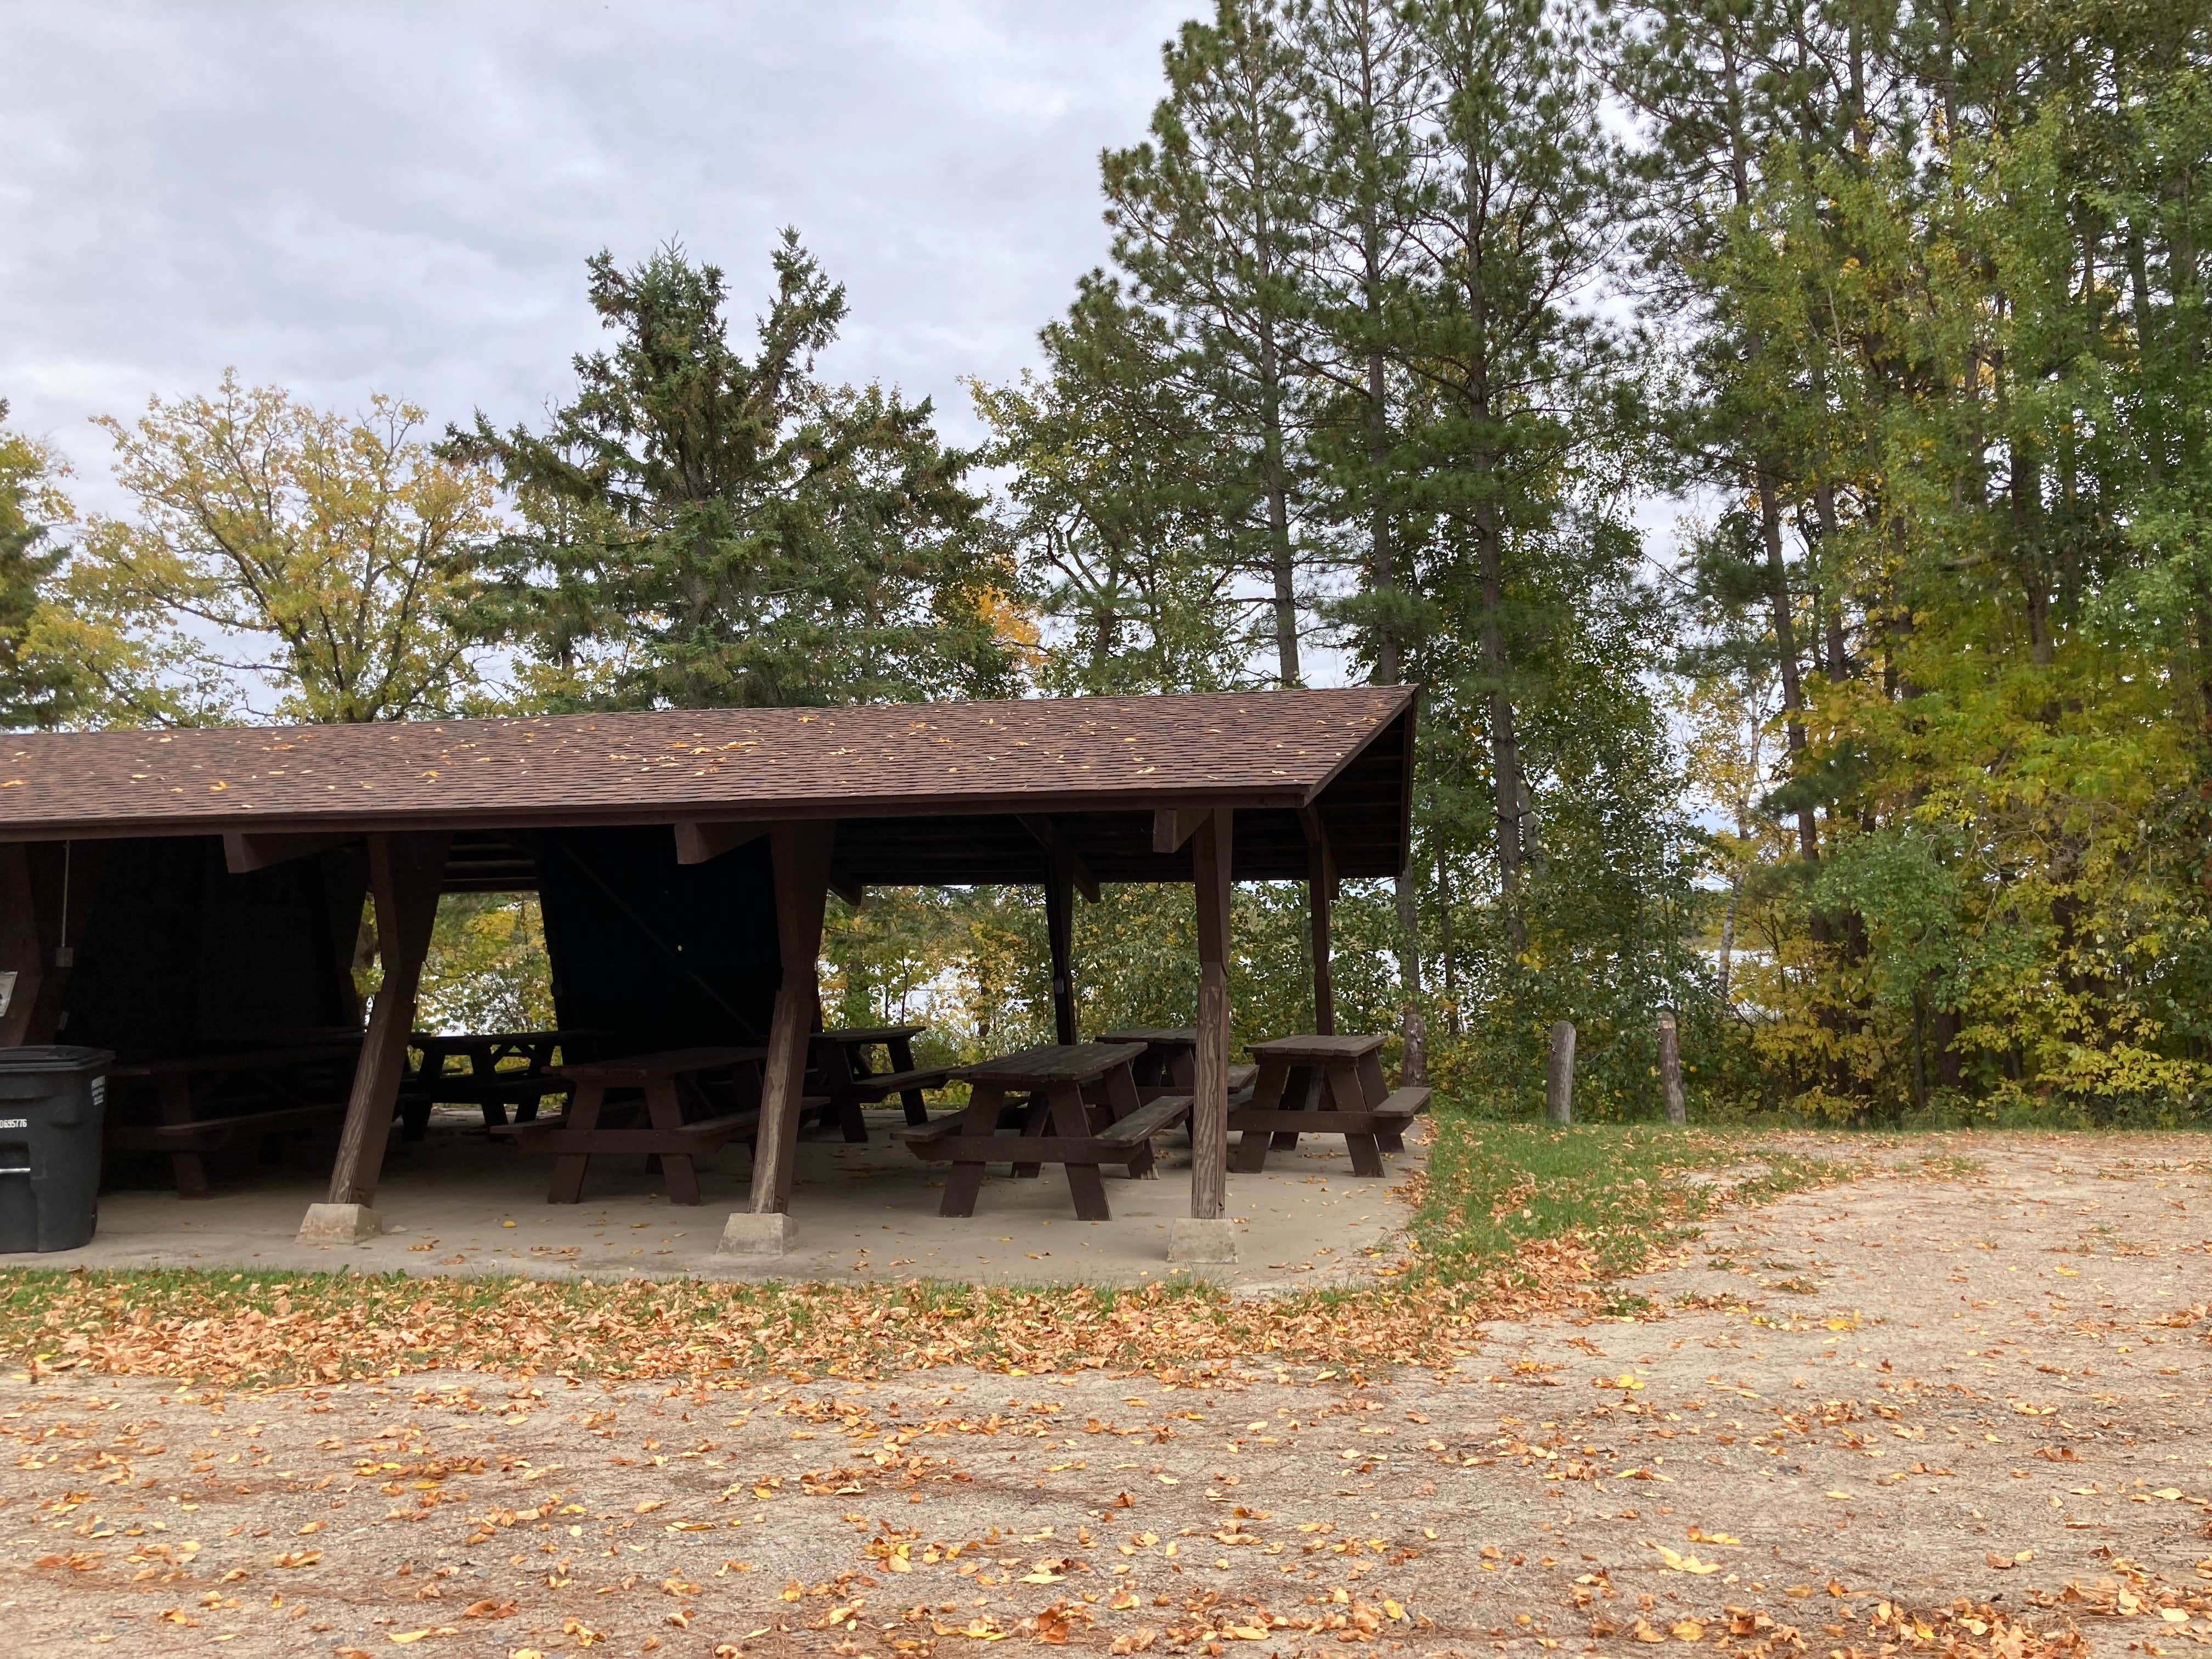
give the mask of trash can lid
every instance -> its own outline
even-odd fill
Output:
[[[38,1045],[0,1048],[0,1073],[105,1071],[116,1058],[112,1051],[82,1046],[60,1045]]]

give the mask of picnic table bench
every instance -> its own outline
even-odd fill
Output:
[[[1403,1151],[1403,1130],[1428,1104],[1431,1091],[1424,1086],[1389,1091],[1379,1058],[1386,1036],[1302,1035],[1252,1045],[1259,1070],[1249,1103],[1231,1109],[1227,1127],[1242,1136],[1232,1155],[1231,1168],[1244,1174],[1262,1171],[1268,1150],[1294,1150],[1300,1133],[1342,1133],[1356,1174],[1378,1176],[1384,1174],[1382,1152]]]
[[[866,1028],[848,1028],[813,1033],[811,1038],[817,1087],[829,1102],[822,1120],[836,1119],[848,1142],[865,1142],[868,1135],[862,1108],[898,1096],[908,1126],[927,1125],[929,1118],[922,1091],[944,1087],[952,1075],[950,1068],[916,1067],[911,1040],[928,1028],[917,1024]],[[890,1065],[886,1071],[872,1071],[868,1065],[868,1049],[884,1048]]]
[[[110,1111],[103,1132],[103,1147],[111,1152],[156,1153],[169,1156],[179,1199],[200,1199],[210,1195],[204,1154],[294,1132],[335,1126],[343,1121],[351,1076],[362,1040],[351,1036],[274,1048],[247,1049],[117,1065],[109,1070],[111,1082],[120,1085],[152,1084],[159,1121],[141,1121],[126,1110]],[[214,1102],[198,1085],[217,1082]],[[217,1109],[213,1115],[200,1115],[210,1103]],[[323,1097],[296,1101],[301,1092]]]
[[[569,1081],[550,1071],[556,1050],[584,1033],[555,1030],[460,1034],[411,1032],[408,1044],[420,1059],[401,1085],[401,1115],[404,1138],[418,1141],[425,1134],[431,1109],[439,1103],[471,1103],[480,1108],[487,1128],[505,1125],[510,1103],[517,1121],[533,1121],[545,1096],[568,1092]],[[455,1057],[467,1060],[466,1071],[456,1073],[447,1068]],[[520,1067],[501,1067],[516,1058],[525,1062]]]
[[[574,1086],[569,1105],[561,1116],[494,1127],[528,1150],[556,1154],[548,1202],[578,1203],[590,1158],[596,1154],[644,1154],[661,1171],[672,1204],[696,1205],[701,1202],[694,1160],[757,1127],[759,1071],[768,1052],[761,1048],[696,1047],[559,1066],[553,1071]],[[642,1097],[643,1124],[632,1103],[616,1103],[622,1121],[601,1122],[611,1090],[635,1091]],[[709,1089],[731,1083],[750,1103],[725,1110],[713,1100]],[[686,1116],[687,1099],[695,1109]]]
[[[956,1072],[972,1089],[969,1107],[925,1126],[896,1132],[912,1152],[923,1161],[951,1164],[939,1215],[970,1217],[989,1162],[1009,1162],[1016,1176],[1035,1176],[1048,1162],[1065,1165],[1078,1218],[1106,1221],[1111,1216],[1099,1171],[1100,1165],[1121,1166],[1138,1177],[1152,1169],[1151,1137],[1187,1117],[1191,1103],[1188,1094],[1139,1099],[1131,1064],[1145,1052],[1142,1043],[1093,1043],[1042,1046]],[[1001,1133],[1001,1109],[1010,1094],[1027,1094],[1030,1104],[1013,1133]]]

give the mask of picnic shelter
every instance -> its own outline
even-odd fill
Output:
[[[792,1160],[819,1003],[817,967],[826,897],[884,885],[1036,884],[1045,892],[1058,1042],[1077,1045],[1072,906],[1108,881],[1194,884],[1201,984],[1187,1084],[1194,1239],[1222,1223],[1228,1162],[1230,896],[1233,881],[1301,880],[1310,890],[1317,1034],[1334,1034],[1329,905],[1340,879],[1395,876],[1407,855],[1416,696],[1407,687],[806,708],[677,710],[298,727],[241,726],[0,735],[0,1047],[63,1042],[102,1047],[156,1080],[248,1054],[336,1054],[329,1112],[340,1124],[326,1202],[311,1207],[301,1237],[367,1237],[406,1068],[416,988],[441,892],[537,892],[567,1060],[581,1071],[642,1054],[750,1051],[761,1060],[749,1206],[730,1220],[729,1247],[773,1253],[787,1237]],[[382,981],[366,1012],[354,986],[356,940],[370,900]],[[185,1144],[202,1125],[151,1125],[145,1144]]]

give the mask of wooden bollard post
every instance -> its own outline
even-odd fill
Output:
[[[1657,1016],[1658,1063],[1662,1087],[1667,1121],[1673,1125],[1686,1125],[1686,1115],[1680,1056],[1677,1018],[1672,1010],[1662,1010]]]
[[[1562,1125],[1572,1123],[1571,1101],[1576,1037],[1576,1028],[1571,1021],[1559,1020],[1552,1026],[1550,1060],[1547,1079],[1547,1116],[1552,1123]]]

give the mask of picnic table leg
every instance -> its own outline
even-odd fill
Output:
[[[190,1124],[192,1121],[189,1078],[182,1073],[163,1073],[158,1082],[159,1102],[164,1125]],[[172,1154],[173,1168],[179,1199],[205,1199],[210,1195],[203,1154],[195,1151],[179,1151]]]
[[[1302,1109],[1311,1111],[1321,1109],[1322,1083],[1319,1072],[1308,1070],[1298,1082],[1297,1091],[1302,1101]],[[1271,1142],[1271,1150],[1288,1152],[1294,1151],[1298,1145],[1300,1132],[1297,1130],[1275,1131]]]
[[[524,1075],[532,1079],[542,1076],[548,1066],[551,1065],[556,1045],[550,1042],[532,1044],[526,1051],[530,1060]],[[516,1123],[536,1121],[543,1098],[543,1094],[531,1094],[517,1098],[513,1119]]]
[[[1358,1078],[1367,1106],[1371,1109],[1381,1104],[1388,1097],[1389,1091],[1378,1052],[1370,1052],[1359,1059]],[[1376,1140],[1383,1153],[1401,1153],[1404,1149],[1402,1122],[1377,1123]]]
[[[1334,1111],[1358,1113],[1365,1111],[1368,1104],[1355,1066],[1336,1061],[1327,1067],[1328,1095]],[[1363,1132],[1347,1131],[1345,1138],[1355,1175],[1381,1177],[1385,1172],[1376,1133],[1370,1130]]]
[[[928,1114],[922,1091],[917,1087],[902,1091],[901,1097],[907,1123],[911,1126],[927,1125]],[[902,1036],[891,1039],[887,1046],[893,1069],[899,1072],[910,1072],[916,1069],[910,1039]]]
[[[1249,1109],[1265,1111],[1279,1110],[1289,1075],[1288,1063],[1283,1057],[1262,1053],[1251,1099],[1248,1103]],[[1233,1155],[1233,1166],[1238,1173],[1257,1173],[1264,1170],[1266,1156],[1270,1147],[1270,1133],[1258,1130],[1243,1131]]]
[[[491,1088],[486,1086],[480,1091],[479,1106],[485,1127],[489,1128],[503,1126],[507,1121],[504,1105]],[[497,1056],[480,1050],[470,1056],[470,1069],[471,1080],[480,1085],[489,1085],[496,1079]]]
[[[1090,1133],[1094,1134],[1101,1133],[1114,1121],[1118,1115],[1113,1104],[1108,1078],[1102,1078],[1081,1085],[1080,1090]]]
[[[1118,1121],[1141,1109],[1142,1103],[1132,1068],[1125,1066],[1110,1071],[1103,1080],[1107,1105],[1112,1121]],[[1158,1178],[1151,1140],[1147,1138],[1135,1148],[1126,1168],[1129,1178],[1152,1180]]]
[[[556,1158],[549,1193],[548,1203],[580,1203],[580,1193],[588,1162],[587,1152],[563,1153]],[[566,1120],[568,1132],[586,1131],[595,1127],[605,1094],[605,1085],[588,1079],[579,1086]]]
[[[831,1045],[836,1055],[824,1069],[831,1074],[826,1080],[833,1100],[832,1109],[839,1117],[845,1141],[853,1144],[864,1144],[869,1136],[856,1085],[857,1078],[849,1053],[838,1045]]]
[[[1051,1109],[1049,1097],[1044,1091],[1037,1091],[1030,1096],[1024,1109],[1020,1133],[1024,1138],[1040,1135],[1048,1123]],[[1017,1162],[1012,1167],[1015,1178],[1035,1179],[1041,1176],[1042,1164]]]
[[[418,1070],[411,1079],[403,1079],[396,1103],[403,1143],[417,1143],[426,1139],[429,1118],[435,1104],[433,1092],[435,1082],[444,1078],[444,1060],[441,1056],[434,1063]],[[416,1086],[410,1091],[410,1083]]]
[[[1003,1087],[987,1083],[975,1085],[969,1105],[963,1113],[957,1145],[977,1137],[974,1162],[957,1161],[950,1168],[939,1214],[948,1218],[971,1217],[985,1175],[982,1143],[996,1135],[1000,1108],[1004,1097]]]
[[[1097,1221],[1110,1220],[1110,1212],[1097,1164],[1070,1163],[1064,1164],[1078,1219]],[[1053,1085],[1048,1093],[1053,1128],[1060,1137],[1085,1138],[1091,1133],[1080,1086],[1068,1083]]]
[[[696,1206],[702,1202],[693,1158],[688,1152],[671,1151],[657,1155],[672,1204]],[[664,1075],[649,1079],[645,1089],[648,1118],[654,1128],[672,1132],[682,1128],[682,1112],[674,1081]]]

